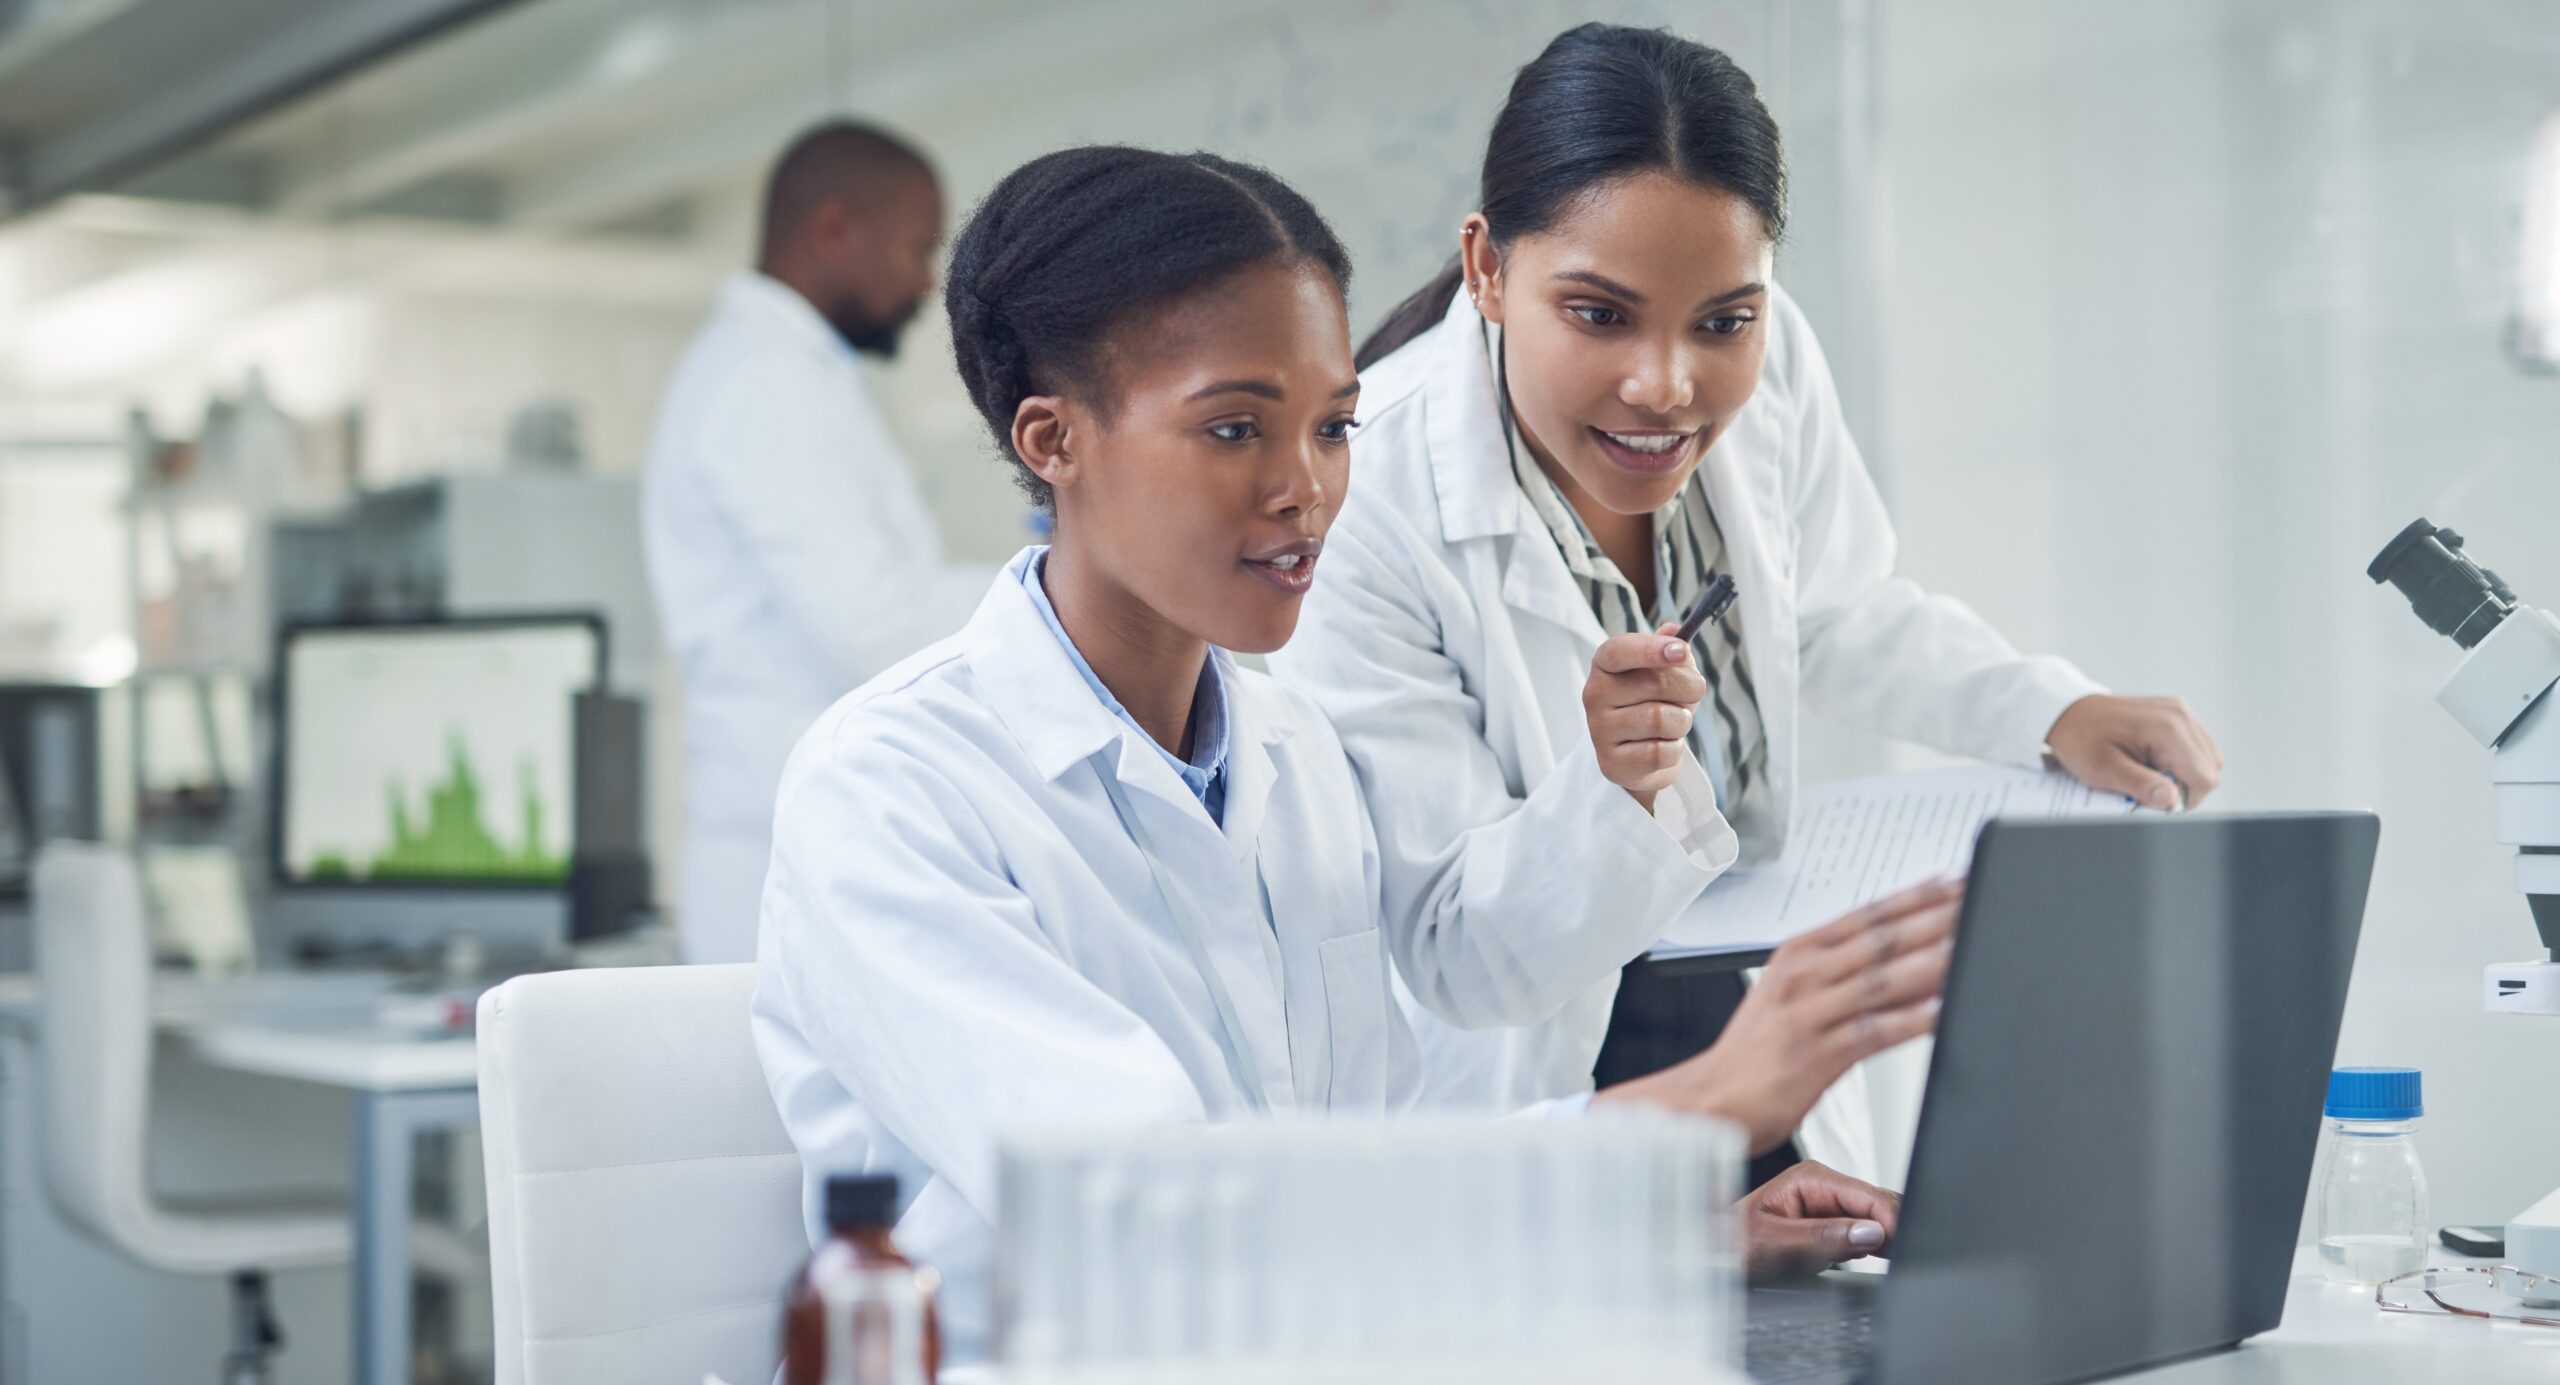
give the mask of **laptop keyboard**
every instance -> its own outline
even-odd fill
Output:
[[[1745,1330],[1745,1365],[1748,1376],[1755,1382],[1797,1382],[1849,1377],[1867,1366],[1872,1349],[1874,1313],[1864,1312],[1842,1317],[1806,1320],[1750,1321]]]

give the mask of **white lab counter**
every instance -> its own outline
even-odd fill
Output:
[[[2330,1284],[2321,1274],[2313,1247],[2298,1250],[2281,1326],[2232,1350],[2124,1378],[2152,1385],[2290,1385],[2294,1382],[2372,1382],[2376,1385],[2499,1385],[2560,1382],[2560,1329],[2380,1311],[2371,1289]],[[2430,1265],[2487,1264],[2451,1254],[2437,1246]]]

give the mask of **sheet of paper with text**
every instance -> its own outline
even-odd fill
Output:
[[[1980,826],[1996,816],[2041,818],[2134,812],[2134,801],[2119,794],[2094,790],[2057,771],[1984,766],[1938,769],[1809,785],[1799,796],[1792,830],[1779,860],[1753,869],[1731,871],[1713,883],[1651,951],[1656,958],[1764,950],[1905,886],[1966,869]]]

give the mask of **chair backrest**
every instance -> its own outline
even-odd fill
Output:
[[[91,843],[58,840],[41,850],[31,874],[40,1023],[37,1125],[49,1193],[66,1220],[130,1254],[152,1259],[145,1144],[151,1039],[149,937],[138,869],[127,853]]]
[[[709,1370],[741,1385],[764,1385],[779,1360],[781,1302],[793,1269],[806,1252],[799,1159],[774,1107],[750,1036],[751,964],[572,971],[520,977],[484,995],[479,1011],[480,1096],[489,1205],[497,1385],[586,1385],[646,1380],[697,1381]]]

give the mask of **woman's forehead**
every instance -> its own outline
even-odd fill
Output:
[[[1513,250],[1537,276],[1597,276],[1634,290],[1640,296],[1685,308],[1767,280],[1774,248],[1760,215],[1742,198],[1721,188],[1650,171],[1598,183],[1546,231],[1516,240]]]
[[[1248,268],[1126,319],[1113,328],[1106,354],[1107,371],[1119,394],[1136,389],[1178,401],[1211,384],[1234,379],[1267,379],[1293,396],[1306,389],[1326,396],[1355,378],[1345,303],[1329,272],[1313,264],[1272,263]]]

